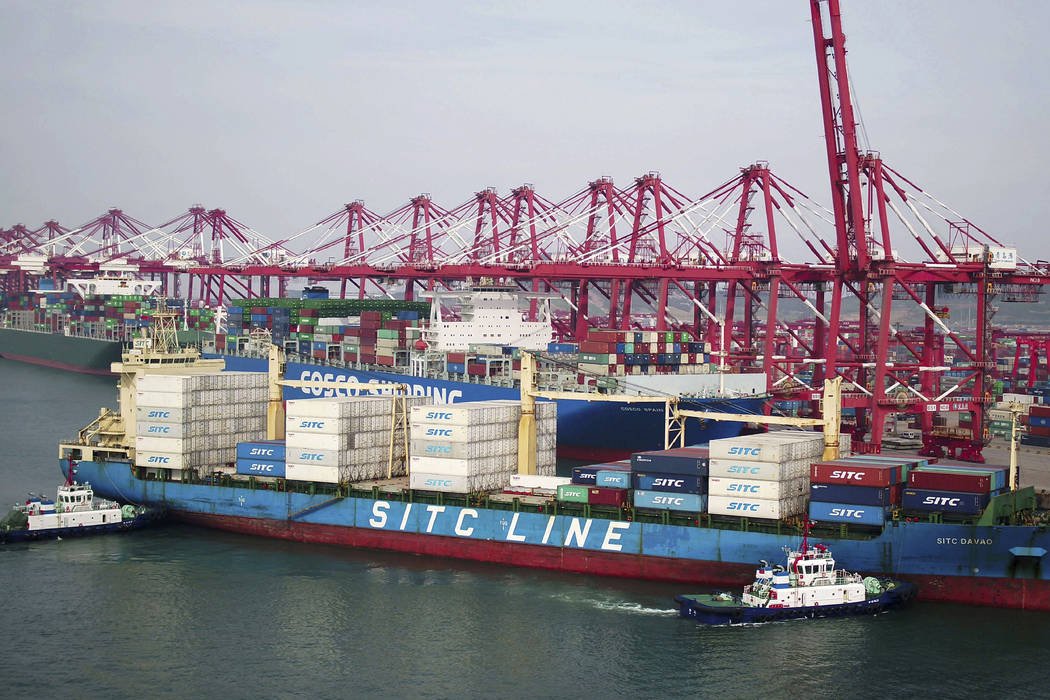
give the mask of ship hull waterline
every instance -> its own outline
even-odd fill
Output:
[[[797,537],[726,529],[668,525],[439,505],[357,497],[340,498],[264,489],[140,480],[133,476],[128,462],[84,462],[77,463],[77,478],[91,482],[96,492],[110,498],[166,508],[170,516],[183,522],[240,533],[305,542],[365,548],[587,574],[713,586],[739,586],[752,580],[757,562],[777,555],[783,547],[797,544]],[[869,540],[825,538],[843,561],[862,574],[897,578],[917,584],[921,600],[1050,611],[1050,580],[1039,561],[1029,556],[1014,557],[1010,550],[1036,551],[1050,548],[1050,533],[1033,528],[901,522]]]

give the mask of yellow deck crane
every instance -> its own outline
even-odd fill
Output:
[[[677,446],[684,446],[685,420],[689,418],[756,423],[770,425],[788,425],[800,427],[822,426],[825,440],[824,460],[838,459],[841,418],[841,377],[825,381],[821,418],[803,418],[688,410],[679,408],[679,397],[621,395],[537,390],[535,386],[536,369],[535,358],[531,353],[521,352],[521,415],[518,434],[518,461],[520,474],[536,474],[537,427],[535,416],[535,403],[537,398],[628,403],[662,403],[665,407],[665,449]]]

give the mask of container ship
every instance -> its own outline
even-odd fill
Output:
[[[406,396],[405,387],[385,396],[364,395],[369,386],[346,383],[360,395],[283,400],[281,388],[336,387],[333,380],[282,379],[276,358],[267,374],[201,368],[187,351],[184,363],[158,358],[156,347],[143,346],[114,368],[120,373],[120,412],[105,410],[73,440],[60,445],[59,466],[107,497],[164,508],[185,522],[237,532],[301,541],[383,549],[562,571],[711,585],[739,585],[749,580],[757,563],[797,543],[805,517],[818,521],[814,531],[854,571],[914,581],[924,599],[1050,611],[1050,572],[1041,566],[1050,544],[1045,512],[1037,510],[1034,489],[1016,489],[1016,474],[1002,468],[943,463],[907,456],[849,456],[848,435],[837,435],[837,413],[823,432],[783,431],[711,441],[708,446],[635,453],[630,460],[576,467],[571,476],[556,476],[552,452],[555,402],[541,402],[544,392],[525,391],[518,399],[437,405],[430,396]],[[525,386],[533,386],[529,361]]]
[[[543,299],[529,301],[534,310],[519,310],[517,296],[499,287],[479,287],[438,295],[437,303],[373,299],[355,300],[329,299],[324,288],[305,289],[302,298],[240,300],[220,309],[189,309],[181,299],[164,300],[165,306],[178,312],[177,340],[199,344],[209,357],[224,359],[231,370],[264,371],[269,343],[279,344],[293,360],[288,368],[297,378],[386,384],[409,383],[412,393],[446,403],[516,398],[521,349],[543,352],[542,388],[571,391],[581,397],[598,392],[690,395],[692,408],[758,414],[762,409],[765,375],[719,373],[706,346],[679,332],[592,330],[582,344],[554,342],[549,307]],[[7,328],[0,329],[0,356],[97,374],[110,374],[110,366],[136,334],[149,329],[160,300],[145,294],[115,294],[117,281],[83,280],[61,292],[42,290],[9,304]],[[559,457],[570,459],[620,459],[633,452],[663,445],[663,407],[655,404],[616,404],[568,400],[559,402]],[[690,424],[687,438],[694,443],[739,434],[740,423]],[[342,395],[348,390],[336,387],[289,391],[289,398]]]

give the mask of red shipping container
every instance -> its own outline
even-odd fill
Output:
[[[382,320],[382,313],[375,311],[364,311],[360,313],[360,318],[363,320]]]
[[[601,505],[622,507],[626,504],[628,489],[600,488],[589,488],[588,503],[592,505]]]
[[[1027,432],[1032,435],[1046,437],[1050,437],[1050,427],[1036,426],[1029,426]]]
[[[376,355],[376,364],[384,366],[394,366],[394,358],[391,356]]]
[[[650,343],[634,343],[634,353],[639,354],[647,353],[651,352]]]
[[[374,345],[367,345],[363,344],[359,346],[360,352],[366,354],[371,355],[374,359],[375,353],[376,355],[376,350]]]
[[[1050,417],[1050,405],[1035,404],[1031,404],[1029,408],[1029,415],[1045,417]]]
[[[333,342],[341,342],[344,338],[343,334],[333,334]]]
[[[465,363],[465,353],[458,353],[449,352],[447,355],[447,362],[458,363]]]
[[[903,484],[896,484],[890,487],[890,504],[900,505],[902,501]]]
[[[317,359],[326,359],[326,350],[313,350],[312,356]]]
[[[359,356],[359,361],[363,363],[376,363],[376,355],[373,353],[369,353],[361,352]]]
[[[591,340],[586,340],[580,343],[579,347],[580,353],[603,354],[608,354],[610,351],[609,347],[610,343]],[[615,353],[615,344],[613,344],[613,350]]]
[[[595,329],[590,329],[587,333],[586,340],[591,341],[607,343],[612,343],[625,342],[625,333],[613,330]]]
[[[362,329],[360,335],[362,345],[367,344],[374,345],[377,338],[377,331],[374,329]]]
[[[912,488],[938,490],[971,493],[987,493],[991,488],[992,479],[990,475],[953,473],[928,471],[911,471],[908,476],[908,486]]]
[[[897,476],[900,472],[900,467],[896,465],[862,464],[854,462],[824,462],[811,465],[810,483],[837,484],[864,486],[890,486],[896,483]]]

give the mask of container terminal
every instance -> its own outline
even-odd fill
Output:
[[[514,357],[513,343],[469,343],[465,352],[431,348],[433,324],[471,320],[462,299],[490,283],[514,289],[529,305],[518,326],[543,320],[545,300],[553,300],[550,340],[546,360],[561,382],[575,380],[577,396],[650,394],[725,399],[746,396],[761,403],[749,423],[765,425],[770,419],[841,422],[855,455],[877,461],[884,446],[917,442],[921,459],[900,467],[888,489],[901,486],[900,514],[927,498],[962,509],[933,524],[943,542],[977,549],[916,575],[962,577],[925,582],[926,594],[962,600],[974,597],[962,580],[990,574],[1016,583],[1002,588],[1005,604],[1037,606],[1043,547],[1013,525],[1003,551],[989,532],[941,529],[988,527],[1032,518],[1034,494],[1003,485],[1002,469],[987,468],[987,490],[958,491],[974,498],[922,493],[909,479],[931,465],[961,469],[981,464],[990,439],[1025,428],[1021,441],[1031,447],[1050,445],[1050,426],[1041,406],[1047,376],[1039,354],[1050,335],[994,320],[1005,304],[1037,302],[1050,273],[1046,263],[1027,258],[1000,235],[987,232],[893,168],[878,152],[860,150],[845,60],[845,39],[837,0],[810,0],[832,207],[825,210],[759,161],[698,198],[684,195],[650,171],[623,188],[602,176],[556,204],[525,184],[505,196],[485,188],[458,207],[445,209],[423,194],[383,216],[355,200],[297,235],[270,241],[219,209],[199,207],[154,228],[116,209],[71,230],[51,220],[35,230],[20,225],[0,232],[0,282],[5,308],[0,355],[78,368],[54,348],[90,340],[81,352],[127,341],[149,322],[150,295],[183,303],[183,333],[196,332],[221,361],[272,341],[311,362],[430,372],[460,375],[456,382],[523,388],[523,354]],[[98,421],[69,451],[67,458],[117,484],[151,486],[136,498],[156,502],[155,484],[193,485],[204,463],[191,464],[190,483],[136,476],[127,462],[87,459],[112,440]],[[412,309],[378,310],[369,306],[379,296],[405,305],[431,299],[428,324],[418,324],[419,340],[408,343]],[[310,300],[281,311],[290,288],[338,290],[338,299]],[[783,515],[809,500],[762,487],[780,506],[759,505],[767,515]],[[841,386],[835,417],[821,413],[821,388],[831,379]],[[891,519],[883,533],[919,533],[915,520]],[[193,436],[183,439],[194,460],[227,447],[200,447]],[[860,558],[851,567],[882,571],[905,565]],[[676,392],[657,387],[704,375],[694,391]],[[880,551],[924,552],[927,545],[901,541]],[[788,260],[786,234],[806,251],[800,260]],[[652,567],[642,534],[637,568]],[[722,495],[704,494],[707,520]],[[346,392],[349,379],[341,387],[312,385],[311,391]],[[362,301],[355,314],[335,305]],[[707,417],[704,429],[731,421]],[[319,510],[348,516],[333,504]],[[721,414],[708,405],[695,413]]]

